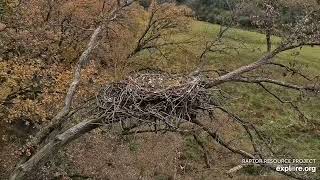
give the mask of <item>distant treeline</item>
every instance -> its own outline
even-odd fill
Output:
[[[252,0],[248,1],[234,0],[157,0],[161,3],[168,2],[175,2],[179,4],[183,4],[189,6],[194,12],[198,20],[210,22],[210,23],[221,24],[229,23],[231,21],[236,21],[237,24],[244,27],[253,27],[255,26],[252,20],[252,16],[258,14],[262,12],[259,6],[263,0]],[[279,23],[294,23],[299,16],[302,15],[302,11],[298,5],[289,0],[290,1],[278,1],[280,2],[278,7],[280,15]],[[141,5],[147,8],[150,3],[150,0],[140,0]]]
[[[251,27],[255,25],[252,22],[252,16],[262,13],[260,8],[258,4],[261,4],[262,0],[253,0],[245,2],[238,0],[177,0],[177,3],[189,5],[188,6],[193,9],[196,14],[197,18],[200,20],[218,24],[222,24],[227,23],[231,21],[232,13],[232,9],[236,15],[235,19],[239,25],[246,27]],[[302,15],[301,9],[295,4],[290,3],[286,3],[286,1],[280,1],[278,8],[280,15],[279,23],[294,23],[299,16]]]
[[[228,1],[228,2],[224,0],[177,0],[177,3],[181,4],[185,4],[191,8],[195,13],[196,17],[200,20],[218,24],[223,24],[227,22],[230,22],[231,14],[230,8],[231,9],[233,8],[235,3],[234,0]]]

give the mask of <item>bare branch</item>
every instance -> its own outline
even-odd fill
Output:
[[[225,82],[231,81],[236,78],[243,74],[254,70],[261,67],[263,65],[270,63],[274,61],[274,57],[282,52],[300,47],[304,46],[308,46],[315,45],[313,46],[320,45],[320,42],[315,41],[317,42],[302,42],[295,44],[283,44],[281,45],[277,48],[269,53],[268,53],[261,58],[259,60],[247,65],[243,66],[224,75],[216,78],[211,81],[212,82],[206,83],[205,83],[207,88],[210,88],[216,86]]]
[[[34,151],[49,137],[53,137],[57,134],[60,129],[59,128],[66,119],[66,117],[69,113],[71,108],[73,99],[78,87],[81,80],[81,72],[84,67],[89,63],[89,57],[93,50],[97,47],[98,43],[98,37],[103,29],[112,21],[116,18],[119,12],[124,8],[128,6],[134,2],[132,1],[128,1],[121,6],[115,8],[108,16],[101,25],[96,28],[93,33],[85,50],[81,55],[75,67],[74,76],[66,95],[65,99],[64,106],[55,116],[49,123],[47,126],[40,130],[32,140],[26,145],[26,150],[31,149]],[[41,159],[46,157],[46,155],[41,155],[42,151],[40,149],[35,155],[30,157],[26,154],[17,165],[15,170],[10,179],[12,180],[17,179],[23,179],[27,172],[33,168],[37,165]],[[25,170],[21,171],[21,167],[24,167],[27,166]],[[53,147],[48,146],[52,149]],[[46,148],[47,144],[44,148]]]
[[[63,121],[65,116],[69,113],[72,103],[73,98],[75,94],[81,79],[81,72],[83,67],[88,61],[90,53],[93,51],[97,44],[97,38],[100,32],[101,32],[102,26],[99,26],[94,32],[92,35],[86,50],[82,53],[76,66],[72,83],[71,83],[66,96],[64,106],[58,113],[50,122],[50,123],[38,132],[31,142],[27,144],[28,147],[32,147],[33,148],[37,146],[55,129],[60,126]]]
[[[292,72],[292,74],[297,74],[305,79],[309,81],[313,81],[308,77],[306,76],[308,75],[305,75],[298,70],[287,66],[283,64],[274,62],[272,62],[268,64],[276,66],[278,66],[282,68],[285,68],[288,72]]]
[[[253,159],[256,157],[253,155],[252,154],[240,149],[237,149],[228,145],[219,135],[217,132],[213,132],[199,121],[197,120],[195,120],[192,122],[200,127],[213,138],[216,142],[232,152],[240,155],[244,158]],[[282,171],[280,172],[276,171],[276,166],[268,164],[258,164],[262,166],[262,167],[266,167],[274,171],[282,174],[286,176],[301,180],[305,180],[305,178],[298,175],[290,172],[286,172]]]
[[[30,158],[27,162],[20,165],[14,170],[10,178],[10,180],[23,179],[25,179],[25,176],[42,160],[53,154],[62,147],[67,144],[74,139],[88,132],[97,127],[97,125],[93,123],[97,121],[97,119],[93,119],[95,120],[90,120],[84,121],[76,125],[62,133],[57,135],[52,139],[44,146],[34,155]]]
[[[284,104],[289,104],[293,109],[299,113],[300,117],[302,117],[306,119],[310,119],[300,110],[300,108],[291,101],[285,101],[283,100],[274,93],[272,92],[262,84],[260,83],[258,83],[266,92],[270,94],[274,97],[280,102]]]
[[[238,82],[251,83],[267,83],[277,85],[283,87],[300,91],[302,90],[314,92],[318,92],[320,91],[320,87],[319,87],[315,85],[300,86],[295,84],[293,84],[286,82],[272,79],[266,78],[235,78],[230,81],[234,82]]]
[[[190,43],[190,40],[178,41],[170,40],[170,42],[162,42],[167,35],[171,35],[176,32],[185,31],[186,28],[179,27],[181,26],[186,26],[186,23],[183,22],[185,17],[180,9],[171,9],[176,7],[171,7],[172,4],[157,4],[157,2],[153,1],[149,10],[149,17],[148,21],[144,30],[140,36],[132,52],[128,54],[127,59],[131,58],[140,52],[147,49],[155,49],[159,50],[160,47]]]

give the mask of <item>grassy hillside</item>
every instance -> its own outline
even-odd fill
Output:
[[[240,50],[235,62],[244,63],[255,61],[259,57],[264,53],[266,49],[265,40],[265,36],[262,34],[239,29],[230,29],[226,34],[226,38],[228,42],[236,44],[243,43],[244,46]],[[312,70],[315,74],[320,72],[320,49],[311,47],[305,47],[301,50],[294,50],[289,53],[285,53],[279,57],[282,62],[289,62],[293,60],[292,53],[295,52],[301,53],[297,56],[294,57],[300,61],[298,62],[309,67],[309,70]],[[210,23],[196,21],[192,25],[192,31],[193,35],[206,37],[210,39],[214,38],[219,31],[219,25],[210,24]],[[281,39],[277,37],[273,37],[273,47],[280,43]]]
[[[298,114],[292,110],[288,110],[289,104],[282,104],[273,97],[268,94],[259,87],[255,85],[237,84],[235,85],[228,85],[224,87],[230,93],[237,96],[237,100],[233,101],[230,105],[234,110],[238,111],[241,116],[249,119],[261,125],[262,129],[273,137],[280,151],[286,152],[300,158],[313,158],[320,159],[320,129],[319,125],[320,121],[320,94],[314,95],[310,98],[297,103],[310,120],[299,120]],[[223,68],[231,69],[235,67],[255,61],[262,56],[266,49],[264,35],[256,32],[251,32],[238,29],[231,29],[226,35],[225,43],[235,46],[239,46],[238,52],[230,50],[230,54],[223,54],[215,53],[208,57],[208,68],[218,69]],[[287,65],[292,64],[302,68],[309,77],[315,77],[320,74],[320,48],[306,47],[284,53],[277,57],[277,61]],[[201,22],[195,22],[192,26],[192,33],[197,36],[204,36],[208,38],[215,37],[219,30],[219,26]],[[296,92],[285,90],[281,88],[272,88],[273,92],[278,93],[285,99],[290,100],[288,95],[292,95],[291,100],[295,101],[299,97]],[[277,68],[274,73],[275,78],[279,78],[290,82],[294,81],[300,84],[303,80],[293,75],[288,75],[284,76],[276,72]],[[274,46],[280,43],[280,38],[273,36],[273,42]],[[291,148],[284,148],[289,146]]]
[[[222,87],[225,92],[233,96],[234,100],[228,102],[227,106],[241,116],[259,125],[260,128],[273,139],[278,152],[300,158],[313,158],[320,159],[320,98],[319,94],[314,94],[309,98],[301,99],[300,94],[296,92],[277,87],[271,87],[267,85],[271,90],[285,100],[295,102],[302,112],[304,112],[308,120],[302,119],[296,111],[287,103],[281,103],[275,98],[262,89],[260,86],[252,84],[239,84],[227,84]],[[223,52],[216,52],[209,54],[206,59],[207,62],[206,69],[220,69],[231,70],[259,59],[266,52],[265,36],[262,34],[239,29],[230,29],[225,35],[223,39],[223,44],[220,48],[230,47]],[[214,39],[219,31],[220,26],[203,22],[196,21],[192,23],[190,33],[173,38],[179,39],[190,39],[195,42],[191,45],[187,44],[182,47],[175,47],[167,48],[164,53],[168,53],[167,58],[160,61],[155,59],[147,60],[149,66],[160,67],[169,71],[186,73],[194,69],[197,63],[197,59],[204,48],[207,41]],[[304,47],[301,49],[296,49],[282,54],[277,57],[277,62],[296,68],[300,68],[308,77],[313,78],[320,74],[320,48],[308,47]],[[299,76],[288,73],[284,74],[282,69],[278,67],[273,67],[266,71],[258,71],[255,73],[269,73],[274,78],[299,84],[308,82]],[[279,37],[273,37],[273,49],[282,41]],[[185,58],[185,53],[189,54]],[[231,46],[236,49],[230,49]],[[145,61],[147,59],[141,58]]]

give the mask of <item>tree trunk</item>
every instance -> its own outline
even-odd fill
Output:
[[[62,148],[63,146],[67,144],[73,140],[94,129],[100,125],[94,122],[98,121],[97,119],[95,120],[88,120],[80,123],[74,126],[62,133],[57,135],[53,138],[35,154],[26,162],[18,166],[13,172],[10,178],[10,180],[21,180],[25,179],[30,172],[34,169],[42,162],[50,156],[57,154],[55,152]]]
[[[267,30],[266,33],[266,38],[267,48],[267,52],[271,52],[272,45],[271,38],[271,30]]]

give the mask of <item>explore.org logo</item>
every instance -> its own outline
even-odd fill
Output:
[[[314,165],[313,167],[311,166],[301,167],[303,166],[292,166],[288,165],[290,166],[278,166],[276,167],[276,171],[281,172],[310,172],[314,173],[316,172],[316,168]]]

